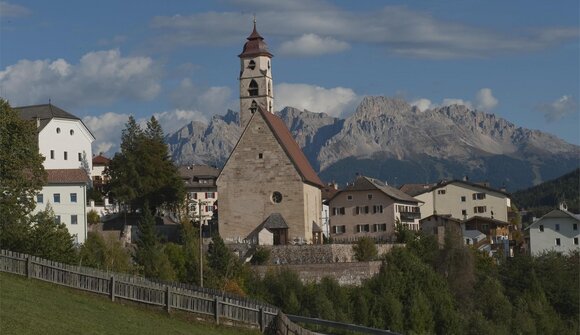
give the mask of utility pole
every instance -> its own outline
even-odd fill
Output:
[[[200,287],[203,287],[203,247],[202,226],[202,211],[201,213],[202,207],[202,201],[198,199],[198,208],[199,228],[199,238],[200,252],[199,256],[200,260]]]

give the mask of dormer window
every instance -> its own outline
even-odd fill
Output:
[[[259,91],[257,82],[254,80],[252,80],[249,85],[249,89],[248,90],[249,96],[258,96],[258,93]]]
[[[252,70],[254,70],[256,66],[256,65],[254,60],[250,60],[248,64],[248,68]]]

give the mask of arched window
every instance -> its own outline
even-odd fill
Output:
[[[255,69],[255,67],[256,65],[254,60],[250,60],[248,64],[248,68],[252,69],[251,70]]]
[[[257,104],[255,100],[253,100],[250,107],[250,111],[252,114],[256,112],[257,110]]]
[[[271,81],[268,81],[268,95],[272,95],[271,93],[272,89],[271,85]]]
[[[272,112],[273,112],[272,107],[272,103],[270,100],[269,105],[269,111]]]
[[[256,81],[254,80],[252,80],[249,85],[249,89],[248,90],[249,96],[258,96],[258,85]]]

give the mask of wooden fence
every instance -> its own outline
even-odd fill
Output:
[[[99,294],[107,295],[112,300],[123,299],[141,303],[163,307],[168,311],[175,309],[211,316],[217,324],[225,320],[232,322],[237,322],[257,327],[264,333],[267,326],[273,322],[280,311],[275,307],[248,299],[227,294],[214,294],[222,292],[212,290],[197,288],[187,285],[172,284],[155,282],[138,276],[103,271],[92,268],[64,264],[24,254],[4,250],[0,250],[0,271],[24,276]]]

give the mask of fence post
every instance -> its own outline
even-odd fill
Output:
[[[261,307],[259,308],[259,312],[258,316],[259,318],[259,322],[260,332],[263,333],[264,333],[265,327],[264,322],[265,324],[264,315],[263,307]]]
[[[110,280],[110,295],[111,301],[115,301],[115,279],[114,275],[111,275]]]
[[[165,293],[165,297],[166,309],[167,313],[169,313],[171,309],[171,294],[170,287],[168,284],[166,287]]]
[[[219,302],[218,297],[216,297],[214,298],[215,308],[215,321],[218,326],[219,324],[219,315],[220,311],[219,306]]]
[[[30,256],[27,256],[26,259],[26,276],[27,278],[31,278],[31,265]]]

